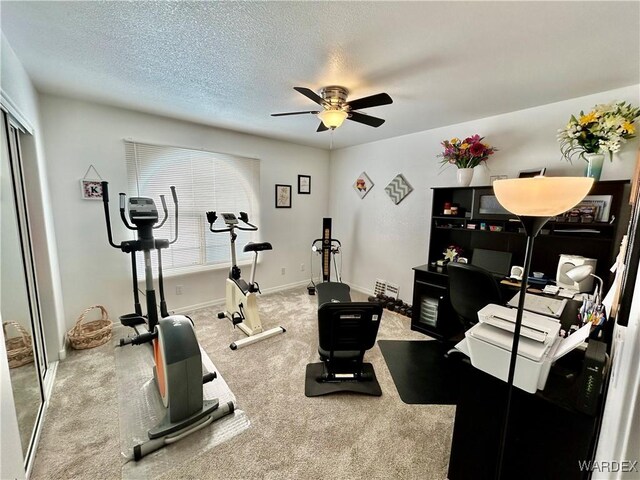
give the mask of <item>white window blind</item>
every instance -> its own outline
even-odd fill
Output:
[[[163,227],[154,231],[155,238],[173,239],[175,227],[173,202],[169,187],[175,185],[179,204],[179,241],[162,251],[163,270],[168,270],[230,263],[230,237],[228,233],[211,233],[206,218],[206,211],[238,213],[242,211],[247,212],[251,222],[259,225],[259,160],[217,153],[170,146],[164,146],[125,141],[129,194],[133,196],[150,197],[156,204],[161,220],[163,216],[160,195],[164,195],[169,211],[169,217]],[[242,253],[242,246],[256,238],[255,232],[238,232],[236,243],[239,261],[251,258],[250,254]],[[142,256],[138,255],[139,271],[143,272]],[[220,219],[216,224],[221,229],[224,224]]]

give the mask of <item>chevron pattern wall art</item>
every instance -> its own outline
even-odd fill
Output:
[[[397,205],[408,195],[413,191],[413,188],[402,174],[398,174],[385,188],[386,192],[393,202]]]

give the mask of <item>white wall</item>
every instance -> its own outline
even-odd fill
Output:
[[[23,151],[25,175],[30,182],[27,186],[28,206],[30,213],[38,283],[40,287],[43,320],[49,360],[56,360],[61,338],[58,320],[63,318],[59,282],[57,278],[57,254],[48,203],[48,191],[46,187],[46,172],[44,168],[37,95],[27,74],[3,34],[0,31],[0,90],[3,107],[11,110],[17,118],[33,130],[34,136],[29,136]],[[23,457],[4,340],[1,340],[0,348],[0,478],[25,478]]]
[[[410,303],[412,294],[413,267],[426,263],[430,230],[431,186],[456,186],[455,167],[441,170],[436,155],[442,152],[440,141],[454,137],[465,137],[477,133],[485,137],[486,141],[500,150],[488,160],[488,169],[476,167],[472,185],[488,185],[491,175],[504,174],[514,179],[520,170],[547,166],[547,175],[583,175],[584,163],[575,161],[573,165],[561,160],[556,135],[557,130],[566,124],[571,114],[590,109],[595,104],[624,99],[638,106],[640,98],[638,85],[620,89],[469,122],[333,151],[331,157],[330,210],[334,220],[333,235],[342,241],[344,249],[344,280],[367,290],[372,290],[376,277],[400,285],[400,298]],[[635,164],[637,143],[637,138],[627,144],[611,163],[607,159],[601,180],[630,178]],[[402,173],[415,190],[398,205],[394,205],[383,189],[398,173]],[[357,177],[364,170],[376,186],[361,200],[351,187]]]
[[[145,142],[188,147],[261,159],[260,186],[261,205],[259,239],[273,243],[274,250],[263,254],[256,278],[264,290],[307,280],[310,242],[320,234],[322,217],[328,213],[329,153],[326,151],[118,108],[61,97],[41,95],[41,104],[48,164],[51,168],[50,183],[59,254],[67,327],[71,326],[81,312],[91,304],[105,305],[115,321],[119,315],[133,311],[132,294],[130,290],[130,257],[108,245],[105,224],[101,202],[81,200],[79,182],[92,163],[104,179],[109,181],[115,242],[131,238],[117,216],[117,193],[127,190],[124,138]],[[223,298],[227,269],[165,278],[165,288],[169,309],[179,309]],[[274,209],[274,187],[276,183],[292,185],[292,209]],[[312,195],[297,195],[297,174],[306,174],[312,176]],[[176,285],[183,285],[183,295],[175,295]],[[300,271],[300,263],[305,263],[305,272]],[[286,268],[286,275],[281,275],[281,267]],[[246,277],[250,272],[249,267],[245,267]]]
[[[22,65],[2,33],[0,51],[1,55],[0,70],[2,101],[10,106],[26,126],[33,129],[33,135],[23,135],[21,139],[22,155],[31,232],[39,291],[42,316],[48,359],[52,361],[58,360],[58,352],[63,343],[64,331],[64,312],[58,266],[57,248],[47,180],[47,173],[39,112],[38,95]]]

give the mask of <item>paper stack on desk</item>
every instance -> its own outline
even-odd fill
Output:
[[[557,299],[549,297],[527,293],[525,297],[524,309],[539,314],[559,318],[561,315],[567,302],[567,299]],[[508,302],[509,306],[517,308],[520,296],[520,291]]]
[[[584,333],[583,328],[566,339],[559,338],[560,323],[553,318],[524,311],[523,316],[513,385],[532,394],[538,389],[544,389],[552,362],[580,345],[588,335],[589,329]],[[478,312],[479,323],[465,333],[465,338],[456,348],[469,355],[473,366],[505,381],[507,381],[517,310],[500,305],[490,304]]]

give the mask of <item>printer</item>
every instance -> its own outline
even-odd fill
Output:
[[[552,363],[582,343],[587,338],[590,328],[588,324],[565,340],[558,335],[561,327],[559,321],[555,318],[524,311],[523,315],[513,385],[529,393],[535,393],[537,389],[544,390]],[[469,356],[473,366],[502,380],[507,382],[517,310],[500,305],[490,304],[478,312],[479,323],[466,331],[464,339],[455,347]]]

